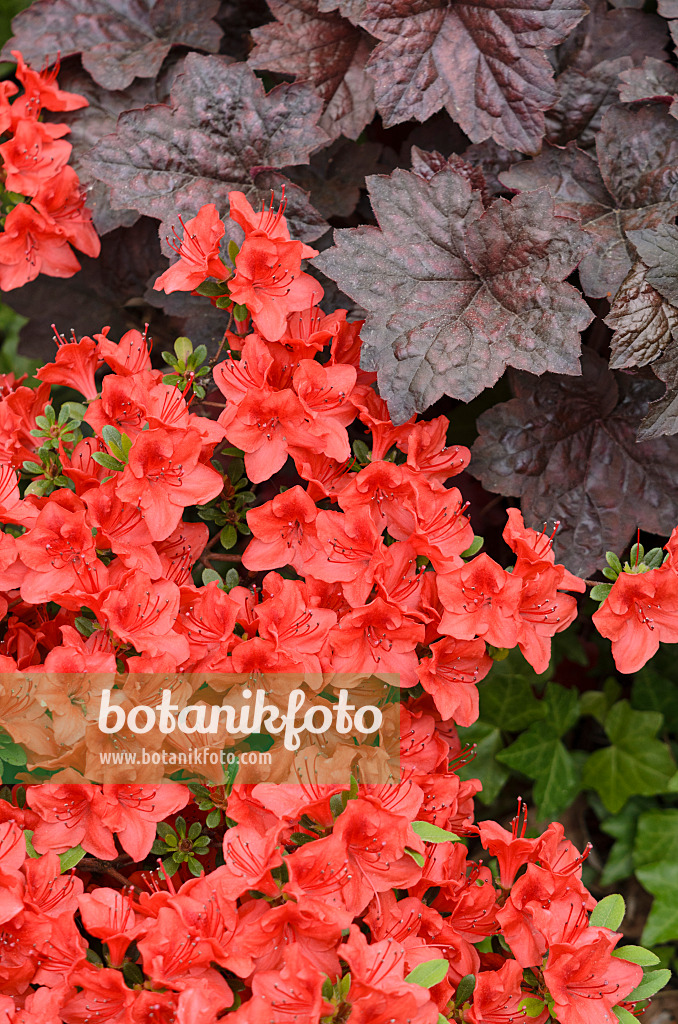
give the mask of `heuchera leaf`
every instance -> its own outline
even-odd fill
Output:
[[[556,213],[577,217],[593,238],[593,251],[583,259],[579,271],[583,290],[592,297],[613,297],[631,267],[626,231],[657,226],[678,212],[678,125],[663,106],[634,109],[616,106],[606,112],[596,142],[597,162],[570,143],[563,149],[546,146],[538,157],[514,166],[499,178],[509,188],[519,191],[548,187],[556,202]]]
[[[410,0],[368,0],[359,23],[380,40],[367,65],[375,79],[377,106],[387,126],[409,119],[424,121],[443,106],[474,143],[492,136],[500,144],[529,154],[538,151],[544,131],[544,110],[554,104],[555,94],[551,67],[543,51],[558,44],[587,11],[581,0],[522,0],[518,3],[508,3],[504,0],[474,0],[452,3],[442,0],[413,5]]]
[[[611,352],[610,367],[617,369],[647,365],[657,359],[671,342],[678,325],[678,310],[649,283],[647,266],[638,260],[622,283],[605,322],[615,331],[611,340]]]
[[[35,0],[28,9],[20,13],[13,21],[14,35],[3,48],[2,56],[8,60],[12,49],[19,49],[27,62],[36,66],[54,63],[58,58],[81,53],[83,67],[104,89],[121,90],[129,86],[135,77],[155,78],[172,45],[179,45],[214,53],[218,50],[222,32],[213,19],[219,8],[219,0]]]
[[[242,190],[255,208],[270,201],[270,190],[287,180],[273,169],[308,161],[310,151],[327,140],[317,123],[323,104],[309,84],[279,85],[267,94],[252,70],[244,64],[228,64],[220,57],[207,57],[192,53],[186,57],[182,71],[173,82],[169,104],[159,104],[121,114],[116,132],[100,140],[87,162],[92,174],[111,186],[111,203],[117,208],[131,208],[161,220],[161,241],[179,224],[178,216],[193,217],[203,204],[213,203],[227,215],[229,190]],[[326,224],[309,205],[304,192],[287,182],[287,216],[292,236],[308,241],[322,233]]]
[[[646,56],[661,57],[667,41],[666,23],[657,16],[634,10],[609,11],[604,0],[589,0],[590,13],[577,26],[557,51],[558,71],[556,78],[557,101],[546,113],[546,136],[549,141],[561,145],[576,139],[581,148],[593,147],[604,111],[618,100],[618,75],[644,60]]]
[[[317,266],[369,312],[363,335],[363,368],[378,370],[380,390],[395,421],[403,422],[416,410],[421,412],[444,394],[467,401],[495,383],[508,365],[539,372],[578,373],[579,333],[591,320],[591,312],[573,287],[562,282],[582,257],[582,233],[574,230],[575,222],[555,216],[547,190],[510,201],[499,199],[485,212],[480,195],[459,172],[445,168],[428,181],[415,174],[398,169],[389,177],[370,177],[368,185],[379,228],[371,226],[335,232],[336,247],[316,258]]]
[[[251,31],[256,45],[248,60],[253,67],[293,75],[300,79],[310,81],[324,101],[325,109],[320,124],[330,137],[344,136],[355,140],[374,116],[375,108],[373,82],[364,67],[371,50],[369,38],[349,21],[334,13],[320,14],[316,0],[268,0],[270,9],[277,21]]]
[[[111,207],[108,186],[92,177],[84,163],[86,157],[100,138],[115,131],[118,116],[125,111],[158,102],[157,82],[146,79],[137,80],[124,90],[110,91],[98,85],[79,67],[70,65],[61,69],[59,75],[60,88],[86,97],[90,106],[73,112],[62,112],[52,115],[50,119],[68,124],[71,130],[68,139],[73,148],[70,162],[78,174],[82,183],[87,189],[87,206],[91,212],[97,232],[101,235],[122,226],[129,227],[139,218],[137,210],[115,210]]]
[[[674,44],[678,43],[678,0],[659,0],[658,5],[658,13],[669,21],[669,27]]]
[[[667,386],[663,396],[650,404],[647,415],[641,422],[638,432],[638,440],[646,440],[665,435],[673,435],[678,433],[678,343],[675,339],[661,357],[652,363],[652,369],[656,376]]]
[[[309,193],[310,202],[326,220],[332,217],[348,218],[354,212],[361,198],[366,176],[375,173],[389,173],[395,165],[395,155],[379,143],[367,142],[356,143],[342,138],[313,154],[309,164],[286,168],[286,174],[296,184]]]
[[[638,444],[634,439],[638,426],[658,388],[654,382],[611,373],[603,359],[586,348],[582,360],[583,377],[513,375],[515,399],[486,410],[476,422],[480,435],[472,450],[471,469],[488,491],[521,497],[524,518],[533,527],[555,519],[562,521],[556,544],[559,559],[580,576],[592,573],[605,559],[606,550],[623,550],[637,527],[668,536],[678,517],[678,492],[674,486],[678,467],[678,439],[662,438]]]
[[[658,100],[670,103],[669,112],[673,117],[678,117],[678,71],[671,65],[661,60],[647,57],[640,68],[632,68],[621,73],[619,77],[619,91],[620,99],[625,102],[642,102],[650,100]]]

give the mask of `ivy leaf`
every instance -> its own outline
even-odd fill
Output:
[[[618,74],[633,68],[647,56],[661,57],[667,41],[666,23],[660,18],[642,11],[626,10],[609,11],[604,0],[589,0],[590,13],[581,21],[557,51],[558,71],[555,84],[558,97],[555,104],[546,113],[546,134],[549,141],[561,145],[575,139],[582,148],[592,148],[604,111],[618,99]]]
[[[631,700],[632,706],[638,710],[655,710],[663,715],[665,729],[671,733],[678,734],[678,684],[674,672],[674,655],[669,647],[665,652],[661,651],[642,669],[634,677]]]
[[[658,100],[670,103],[669,112],[673,117],[678,117],[678,71],[671,65],[663,61],[648,56],[643,62],[642,67],[626,70],[620,74],[619,95],[621,100],[625,102],[644,102],[650,100]]]
[[[534,798],[538,806],[537,815],[540,820],[554,817],[572,802],[580,788],[580,775],[575,761],[562,742],[553,726],[540,722],[532,725],[512,744],[496,756],[503,764],[535,781]]]
[[[606,112],[596,139],[596,160],[570,143],[563,149],[546,146],[538,158],[515,165],[499,177],[506,187],[522,192],[547,186],[554,198],[556,214],[577,217],[592,239],[592,252],[583,259],[579,269],[583,290],[592,297],[614,296],[631,267],[626,231],[657,226],[678,212],[677,164],[678,160],[678,124],[663,107],[646,107],[636,110],[615,105]]]
[[[669,781],[676,771],[676,766],[668,746],[656,738],[656,734],[662,723],[661,715],[654,712],[634,711],[628,702],[624,700],[616,703],[609,713],[605,722],[605,731],[610,741],[610,745],[591,754],[584,767],[582,781],[583,787],[594,789],[600,796],[607,808],[614,813],[619,812],[632,795],[649,796],[666,791]]]
[[[480,715],[481,721],[490,723],[505,732],[520,732],[544,717],[546,713],[546,705],[536,697],[532,686],[543,678],[537,675],[526,662],[520,663],[516,656],[517,652],[511,652],[504,661],[496,662],[489,676],[479,685]]]
[[[656,397],[656,383],[619,374],[615,376],[600,357],[587,348],[582,356],[583,377],[513,375],[515,399],[490,408],[477,419],[479,437],[473,447],[471,466],[487,491],[521,497],[523,513],[529,525],[541,527],[545,521],[559,519],[563,524],[557,538],[558,557],[572,571],[584,576],[596,570],[608,550],[622,550],[638,526],[653,533],[669,535],[678,517],[678,494],[674,485],[678,469],[678,441],[670,437],[636,443],[635,434],[652,398]]]
[[[496,758],[504,746],[500,730],[486,722],[478,721],[467,728],[458,727],[459,738],[463,744],[473,744],[476,749],[476,755],[471,763],[456,770],[456,774],[463,780],[478,778],[482,779],[482,789],[478,795],[481,802],[487,805],[493,803],[509,777],[509,771]]]
[[[640,940],[644,945],[653,946],[663,942],[669,942],[678,939],[678,862],[659,861],[636,870],[636,876],[646,890],[655,897]]]
[[[173,44],[216,53],[222,34],[220,28],[212,19],[219,9],[218,0],[88,0],[34,0],[30,7],[15,18],[13,24],[14,35],[3,48],[2,56],[8,60],[12,49],[19,49],[28,63],[36,67],[53,64],[59,57],[81,54],[83,68],[103,87],[110,90],[126,89],[135,77],[155,78]]]
[[[381,395],[388,401],[392,418],[400,423],[446,394],[467,402],[499,379],[507,365],[542,373],[549,369],[567,373],[578,373],[579,333],[590,321],[591,313],[573,287],[563,282],[585,251],[572,221],[555,216],[546,190],[510,201],[498,200],[485,212],[480,195],[460,173],[447,167],[427,181],[413,173],[398,169],[389,177],[368,177],[371,200],[380,228],[369,226],[335,232],[335,247],[314,260],[317,266],[369,312],[363,336],[363,367],[377,370]]]
[[[251,31],[255,46],[248,60],[253,67],[295,76],[301,80],[310,81],[324,101],[325,108],[320,125],[332,139],[340,135],[355,140],[374,116],[375,109],[373,81],[364,68],[371,49],[367,36],[350,22],[336,14],[319,12],[316,0],[268,0],[268,6],[277,21]]]
[[[308,162],[310,151],[325,141],[325,135],[316,125],[323,104],[309,84],[279,85],[267,94],[252,70],[244,64],[227,65],[221,57],[206,57],[191,52],[171,87],[170,102],[125,112],[119,118],[116,132],[98,141],[86,163],[92,176],[109,184],[113,208],[134,209],[161,221],[160,238],[170,235],[179,215],[190,219],[203,204],[214,203],[220,211],[228,212],[228,192],[242,190],[255,208],[270,202],[270,191],[287,181],[274,170],[288,164]],[[287,182],[287,214],[292,237],[308,240],[319,236],[326,224],[308,204],[304,192]]]
[[[638,867],[661,861],[674,862],[678,863],[678,809],[670,808],[664,808],[649,811],[639,816],[633,851],[634,864]]]
[[[546,5],[530,0],[508,5],[504,0],[471,0],[453,4],[440,0],[414,5],[408,0],[367,0],[359,23],[380,41],[367,66],[375,78],[376,103],[387,127],[411,118],[424,122],[443,106],[474,143],[492,137],[501,145],[528,153],[538,151],[544,131],[544,112],[555,100],[552,69],[543,52],[561,42],[587,11],[581,0],[552,0]]]
[[[633,848],[636,834],[638,818],[648,801],[635,798],[628,801],[620,813],[606,818],[601,822],[601,830],[616,840],[608,856],[600,881],[603,886],[610,886],[633,874]]]

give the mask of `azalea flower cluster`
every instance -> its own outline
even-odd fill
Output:
[[[555,822],[536,838],[525,837],[526,815],[520,811],[509,832],[491,820],[474,824],[473,797],[479,782],[461,782],[455,770],[464,759],[453,724],[443,722],[427,696],[411,704],[400,747],[405,779],[399,786],[279,785],[236,786],[213,797],[227,817],[210,834],[219,846],[198,878],[131,870],[126,885],[98,885],[83,859],[78,873],[61,873],[58,852],[76,841],[96,857],[112,859],[115,833],[136,862],[151,852],[156,823],[192,800],[186,787],[43,785],[28,787],[26,808],[0,801],[0,1011],[3,1020],[32,1024],[113,1022],[117,1024],[213,1024],[225,1014],[235,1024],[395,1021],[399,1024],[437,1024],[441,1018],[482,1024],[531,1019],[541,1024],[553,1018],[564,1024],[611,1024],[614,1006],[632,1016],[634,993],[644,978],[640,961],[654,963],[652,954],[634,947],[616,949],[621,933],[596,920],[595,902],[581,880],[583,858]],[[201,826],[194,802],[183,812],[194,819],[187,833],[185,818],[171,818],[189,843]],[[481,844],[496,867],[470,859],[468,843]]]
[[[0,82],[0,205],[3,229],[0,233],[0,290],[9,291],[35,279],[41,272],[53,277],[70,277],[81,268],[71,246],[90,256],[99,256],[100,242],[85,206],[85,197],[75,170],[67,164],[73,147],[63,138],[71,131],[66,124],[43,121],[40,117],[43,111],[71,111],[89,105],[84,97],[59,89],[56,80],[57,70],[38,72],[27,66],[20,52],[11,51],[17,63],[15,75],[22,87],[9,79]]]
[[[478,684],[504,649],[518,646],[539,672],[548,664],[552,636],[572,622],[583,583],[555,561],[550,536],[526,528],[518,509],[510,509],[504,536],[516,559],[510,572],[479,551],[459,490],[446,482],[468,464],[468,450],[446,446],[447,419],[395,426],[359,361],[360,326],[319,310],[321,289],[300,265],[313,252],[291,240],[281,211],[253,211],[242,194],[232,193],[232,217],[244,234],[243,244],[221,251],[225,225],[209,207],[186,225],[177,261],[161,279],[164,286],[197,290],[228,311],[239,330],[224,332],[232,351],[213,369],[214,386],[205,400],[193,351],[181,343],[169,380],[152,366],[147,336],[132,329],[117,343],[106,328],[91,337],[57,337],[56,359],[39,370],[35,389],[7,375],[0,380],[0,594],[5,621],[0,650],[0,714],[21,717],[22,695],[12,687],[17,674],[165,673],[313,674],[397,679],[401,685],[399,785],[342,782],[193,785],[90,784],[72,768],[40,762],[49,782],[31,784],[0,804],[0,1020],[22,1024],[214,1024],[225,1015],[236,1024],[439,1024],[440,1020],[487,1024],[532,1018],[538,1024],[610,1024],[643,1009],[643,965],[657,962],[647,951],[617,949],[620,919],[599,912],[581,877],[583,858],[556,823],[528,838],[524,808],[509,831],[494,822],[475,822],[473,799],[482,783],[458,774],[474,753],[462,748],[455,728],[478,718]],[[242,456],[250,482],[263,485],[292,458],[298,481],[245,513],[251,538],[241,560],[256,582],[248,588],[211,573],[201,586],[193,573],[217,540],[197,514],[216,520],[236,492],[224,461]],[[69,692],[49,697],[54,726],[68,730],[79,696]],[[59,402],[51,389],[67,387],[83,400]],[[61,872],[74,854],[78,872]]]

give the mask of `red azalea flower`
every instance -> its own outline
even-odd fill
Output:
[[[67,240],[56,224],[46,218],[30,205],[23,203],[13,208],[6,217],[4,230],[0,235],[0,290],[8,291],[34,280],[40,273],[59,278],[70,277],[81,268]]]
[[[518,637],[518,624],[517,613],[523,581],[507,572],[485,553],[475,557],[461,568],[447,574],[438,576],[437,582],[439,597],[444,610],[439,627],[441,633],[468,640],[481,637],[494,646],[511,648],[516,645]]]
[[[154,285],[154,290],[164,290],[167,294],[177,291],[191,291],[200,286],[209,276],[221,281],[228,279],[229,273],[219,256],[220,241],[224,234],[225,227],[214,204],[207,204],[202,207],[196,216],[185,223],[179,219],[184,229],[183,237],[179,245],[171,245],[181,258],[157,279]]]
[[[660,641],[678,643],[678,588],[676,584],[676,575],[669,562],[659,568],[638,574],[621,572],[603,604],[592,617],[598,632],[612,641],[612,652],[617,668],[623,673],[632,673],[640,669],[658,650]]]
[[[38,379],[49,383],[69,386],[80,392],[88,400],[97,398],[98,390],[94,377],[99,362],[97,344],[92,338],[85,336],[78,342],[74,335],[70,342],[63,336],[55,332],[57,351],[55,362],[45,364],[36,371],[35,375]]]

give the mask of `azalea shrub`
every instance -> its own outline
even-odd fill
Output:
[[[676,71],[669,45],[672,12],[535,2],[513,12],[470,5],[317,0],[124,4],[85,0],[36,0],[14,19],[2,89],[0,284],[6,294],[0,390],[0,1010],[8,1022],[328,1024],[497,1024],[534,1018],[537,1024],[630,1024],[662,1007],[677,939],[678,521],[675,399]],[[265,763],[257,783],[246,782],[237,758],[208,779],[180,769],[156,785],[134,777],[94,783],[85,753],[85,707],[97,676],[114,679],[131,705],[150,703],[164,679],[203,702],[214,700],[206,680],[271,678],[280,692],[301,674],[327,702],[326,680],[380,683],[384,713],[397,715],[396,759],[379,736],[363,748],[332,731],[313,753]],[[389,765],[397,781],[370,782],[375,764]],[[257,734],[250,751],[273,749]]]

